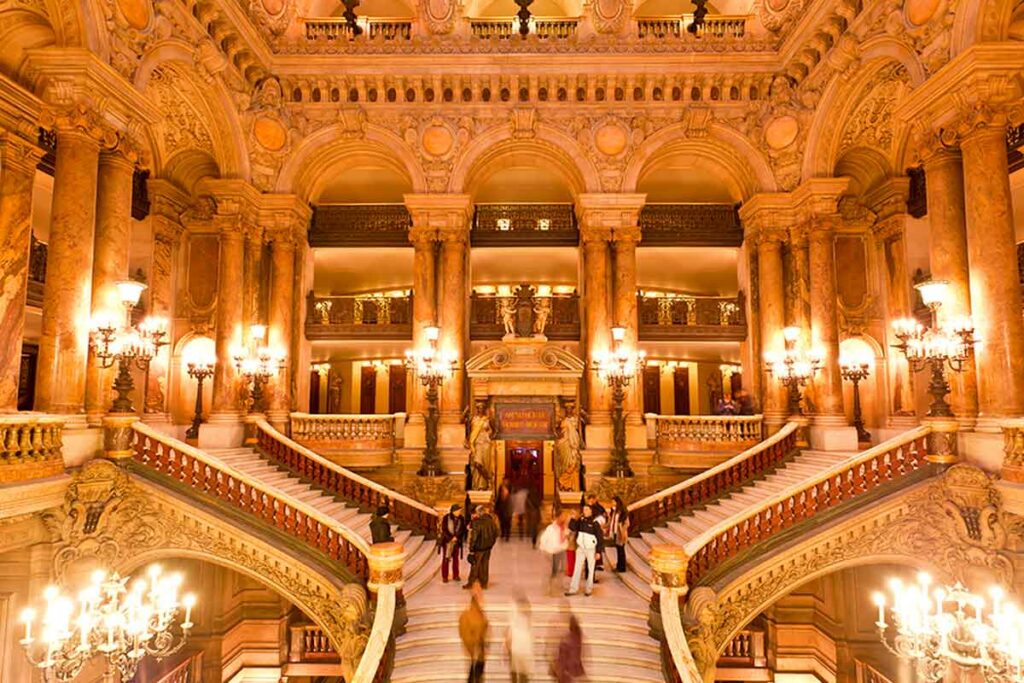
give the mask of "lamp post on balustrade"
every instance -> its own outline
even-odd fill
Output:
[[[767,373],[783,384],[787,390],[787,403],[788,411],[791,416],[803,416],[801,404],[801,389],[823,366],[823,355],[820,350],[814,349],[807,351],[796,347],[802,331],[797,327],[788,327],[783,330],[786,350],[781,354],[768,352],[765,356]]]
[[[185,356],[187,374],[197,381],[196,390],[194,414],[191,425],[185,433],[187,443],[198,444],[200,426],[202,422],[203,402],[203,382],[213,375],[216,362],[216,356],[212,344],[202,344],[201,341],[211,341],[207,338],[195,339],[190,345],[197,348],[186,349]]]
[[[841,377],[845,380],[851,381],[853,386],[853,425],[856,430],[859,442],[870,442],[871,434],[865,429],[863,420],[859,386],[860,382],[870,376],[870,359],[866,356],[841,355],[839,360]]]
[[[634,378],[646,365],[645,352],[629,349],[623,344],[626,330],[622,327],[612,327],[613,348],[611,353],[596,356],[592,362],[592,369],[612,388],[613,408],[612,418],[613,434],[613,445],[610,464],[607,475],[618,477],[633,477],[634,473],[630,466],[626,447],[625,418],[623,407],[626,389]]]
[[[404,365],[416,374],[427,391],[428,410],[425,419],[425,445],[421,467],[417,473],[420,476],[437,476],[443,473],[438,444],[438,432],[439,414],[438,403],[439,389],[457,368],[457,359],[449,354],[441,352],[437,348],[440,331],[438,327],[432,326],[425,329],[428,347],[424,349],[406,351]]]
[[[255,324],[250,326],[248,348],[236,348],[232,353],[236,371],[244,378],[249,394],[249,415],[265,412],[265,388],[270,379],[278,374],[285,364],[286,356],[283,350],[270,348],[262,345],[266,332],[266,326]]]

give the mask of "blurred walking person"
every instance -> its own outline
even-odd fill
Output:
[[[512,683],[528,683],[529,679],[532,674],[534,660],[533,641],[530,613],[530,605],[526,598],[521,596],[513,604],[505,643],[509,658],[510,673]]]
[[[541,518],[541,510],[542,500],[537,490],[531,487],[528,491],[525,514],[527,535],[531,541],[531,545],[536,548]]]
[[[498,489],[496,497],[496,511],[500,527],[501,538],[506,541],[510,540],[512,521],[511,501],[512,493],[510,486],[509,479],[505,477]]]
[[[559,643],[555,660],[552,665],[552,674],[558,683],[573,683],[581,679],[585,674],[582,662],[582,651],[583,647],[582,634],[579,622],[574,615],[570,615],[568,627],[568,631],[563,637]]]
[[[467,683],[482,683],[483,679],[486,657],[486,644],[489,627],[487,619],[482,608],[483,597],[481,588],[479,583],[473,583],[470,604],[460,616],[459,621],[459,632],[461,641],[470,661]]]
[[[551,557],[551,571],[548,584],[548,594],[553,596],[556,589],[560,591],[561,575],[565,570],[569,533],[567,524],[568,514],[564,509],[545,529],[540,538],[539,543],[540,550]]]

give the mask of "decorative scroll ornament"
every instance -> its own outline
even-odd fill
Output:
[[[602,34],[616,34],[622,32],[632,12],[632,2],[628,0],[590,0],[588,3],[592,22],[597,33]]]
[[[440,35],[448,34],[452,32],[460,15],[459,8],[460,4],[455,0],[419,0],[419,13],[424,19],[430,33]]]

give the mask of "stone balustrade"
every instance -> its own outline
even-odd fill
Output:
[[[748,668],[765,668],[767,664],[766,635],[764,631],[752,629],[743,629],[725,647],[718,660],[717,667],[722,668],[735,668],[739,667]]]
[[[413,20],[406,18],[374,18],[360,18],[364,36],[371,40],[382,40],[386,41],[407,40],[411,39]],[[339,17],[335,18],[328,18],[304,19],[305,31],[307,40],[325,40],[330,41],[342,39],[349,40],[355,38],[350,27],[344,19]]]
[[[745,316],[745,303],[742,296],[730,297],[701,297],[682,294],[640,292],[637,303],[640,340],[715,339],[743,340],[746,336],[747,328]]]
[[[649,39],[681,38],[688,33],[687,28],[693,21],[693,14],[644,17],[637,19],[638,38]],[[738,15],[732,16],[722,15],[716,16],[710,15],[705,18],[704,25],[698,29],[696,35],[700,37],[733,38],[743,38],[750,15]]]
[[[648,414],[645,417],[649,432],[649,439],[654,440],[656,450],[660,453],[695,451],[722,450],[749,447],[763,438],[763,416],[710,415],[672,416]]]
[[[288,662],[339,662],[339,655],[321,627],[311,623],[304,624],[295,624],[289,627],[289,647]]]
[[[386,293],[367,295],[333,296],[317,296],[310,292],[307,297],[306,336],[310,339],[361,338],[412,340],[412,295]]]
[[[331,451],[382,449],[393,451],[403,443],[406,413],[370,415],[362,414],[323,414],[291,413],[291,437],[299,443],[316,449],[324,449]]]
[[[65,420],[61,417],[19,413],[0,417],[0,483],[44,478],[63,472],[62,433]]]

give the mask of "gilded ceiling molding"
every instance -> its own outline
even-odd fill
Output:
[[[195,558],[240,572],[277,592],[307,614],[325,633],[341,655],[349,677],[356,666],[367,642],[367,597],[363,585],[346,580],[337,570],[302,560],[292,548],[282,547],[280,541],[269,542],[232,523],[224,515],[205,511],[194,505],[183,505],[177,496],[107,460],[90,460],[69,483],[63,507],[45,514],[44,521],[57,541],[53,565],[59,581],[85,577],[97,565],[126,575],[153,561],[171,558]]]
[[[690,588],[683,616],[689,645],[700,670],[711,675],[720,652],[742,628],[765,609],[797,587],[817,577],[854,566],[897,563],[928,570],[941,582],[961,581],[969,586],[988,586],[994,581],[1011,587],[1014,572],[1007,539],[1014,532],[995,485],[983,471],[968,465],[955,465],[942,476],[908,487],[838,522],[815,529],[811,527],[794,542],[737,568],[705,585]]]

